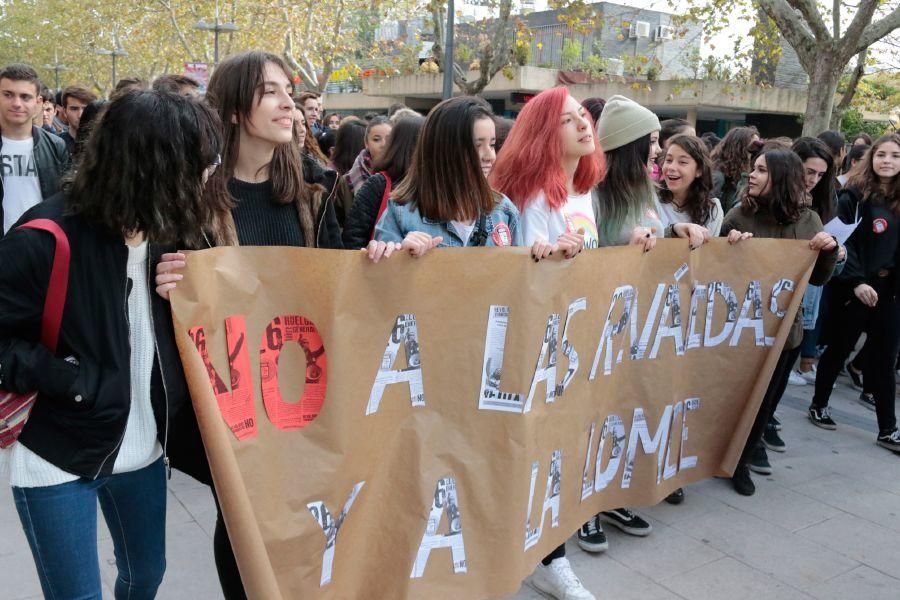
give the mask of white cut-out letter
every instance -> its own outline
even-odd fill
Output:
[[[444,477],[438,481],[435,492],[432,506],[426,528],[416,555],[410,578],[421,578],[424,573],[431,551],[450,547],[454,573],[463,573],[467,572],[467,567],[458,498],[455,479],[451,477]],[[446,512],[448,523],[448,534],[443,534],[438,533],[441,517]]]
[[[527,518],[525,528],[525,542],[524,547],[526,551],[537,543],[541,537],[546,513],[549,509],[551,516],[551,528],[559,527],[559,518],[561,483],[561,450],[554,450],[552,453],[543,503],[541,510],[540,524],[535,528],[531,528],[531,522],[534,493],[540,464],[536,460],[533,464]]]
[[[306,504],[308,509],[324,532],[326,540],[325,550],[323,555],[320,587],[327,585],[331,580],[332,570],[337,536],[345,519],[365,482],[363,481],[356,484],[352,489],[337,520],[335,520],[323,501],[318,501]]]
[[[569,363],[567,371],[562,382],[557,385],[556,394],[557,398],[561,397],[564,392],[571,382],[579,367],[579,357],[577,352],[569,340],[569,330],[574,314],[580,311],[586,310],[587,299],[583,297],[571,302],[568,308],[567,316],[563,332],[562,345],[563,355],[568,359]]]
[[[557,348],[559,332],[560,314],[552,314],[548,319],[528,396],[523,411],[527,414],[531,409],[533,400],[538,384],[545,382],[545,399],[547,403],[553,403],[556,394],[557,358]]]
[[[626,456],[626,460],[622,480],[622,488],[630,487],[634,466],[635,457],[639,440],[645,454],[657,453],[657,483],[660,481],[663,469],[666,445],[664,441],[668,439],[668,432],[671,420],[672,406],[668,404],[664,411],[655,435],[651,438],[643,408],[635,408]]]
[[[618,415],[612,414],[606,417],[602,428],[596,456],[594,491],[598,492],[606,488],[616,476],[625,448],[625,430],[623,421]],[[605,469],[601,470],[606,442],[610,436],[612,440],[608,463]]]
[[[501,382],[507,329],[510,310],[508,306],[498,305],[491,305],[489,311],[482,371],[482,380],[479,395],[479,409],[521,413],[523,409],[523,394],[517,393],[502,392],[500,388]]]
[[[378,411],[385,388],[389,385],[399,383],[407,383],[409,387],[410,400],[413,407],[421,407],[425,405],[425,401],[419,344],[417,330],[416,318],[414,314],[403,314],[398,316],[394,325],[389,339],[367,404],[366,415],[373,414]],[[398,370],[393,369],[401,344],[404,349],[406,358],[407,368]]]
[[[707,298],[708,297],[705,330],[704,347],[714,347],[727,340],[737,319],[737,299],[732,289],[726,282],[714,281],[709,284]],[[718,335],[712,336],[712,330],[717,294],[725,300],[725,320],[722,331]]]

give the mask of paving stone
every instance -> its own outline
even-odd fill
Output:
[[[715,562],[671,578],[665,581],[665,586],[689,600],[755,600],[766,599],[789,600],[810,600],[811,596],[776,580],[731,557],[725,557]]]
[[[861,566],[851,571],[840,575],[826,582],[811,588],[808,592],[819,600],[845,600],[849,598],[863,598],[867,600],[896,600],[900,595],[900,580],[893,578],[866,566]]]

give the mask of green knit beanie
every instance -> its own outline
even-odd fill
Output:
[[[608,100],[597,123],[597,130],[598,140],[603,150],[607,151],[622,147],[656,131],[660,130],[660,123],[658,118],[653,112],[637,103],[623,96],[615,95]]]

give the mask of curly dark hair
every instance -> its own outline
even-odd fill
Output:
[[[705,142],[696,136],[682,134],[669,138],[668,147],[677,146],[689,155],[697,164],[699,173],[688,189],[686,199],[685,208],[693,223],[705,226],[710,220],[715,205],[712,200],[712,163]],[[673,201],[673,193],[667,188],[664,177],[660,183],[659,198],[661,203],[669,203]]]
[[[750,150],[753,136],[759,136],[758,130],[753,126],[748,127],[737,127],[730,130],[712,152],[712,159],[715,169],[721,171],[728,183],[735,186],[743,174],[751,169]]]
[[[209,166],[216,164],[222,147],[219,117],[208,106],[177,95],[150,91],[132,91],[117,98],[109,104],[97,122],[82,155],[78,170],[64,188],[68,196],[68,213],[79,215],[117,235],[142,232],[154,243],[182,243],[190,247],[201,247],[203,231],[211,222],[212,212],[202,197],[204,174]]]
[[[802,163],[798,155],[789,149],[781,147],[771,147],[760,153],[755,162],[758,166],[760,160],[764,160],[771,190],[764,196],[754,197],[749,195],[749,185],[744,192],[741,205],[744,210],[754,214],[762,207],[767,207],[778,223],[784,225],[797,222],[805,208],[806,200]]]

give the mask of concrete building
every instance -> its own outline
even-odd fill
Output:
[[[733,125],[747,123],[756,125],[764,136],[799,135],[801,127],[797,117],[805,111],[806,91],[781,88],[766,89],[753,85],[740,85],[729,82],[693,80],[643,82],[635,87],[631,82],[614,78],[606,83],[581,83],[568,85],[570,92],[579,100],[589,97],[608,97],[618,94],[627,96],[656,112],[661,118],[678,117],[694,122],[700,132],[712,131],[722,135]],[[401,102],[424,113],[440,101],[442,82],[441,75],[414,75],[405,77],[365,78],[361,94],[328,95],[325,101],[328,109],[344,113],[386,110],[392,103]],[[525,66],[514,69],[510,79],[500,75],[494,78],[482,94],[498,115],[514,116],[534,94],[559,84],[560,70]]]
[[[654,71],[655,79],[669,79],[694,76],[693,58],[699,55],[703,28],[696,22],[679,23],[675,14],[609,2],[599,2],[589,6],[594,14],[593,26],[586,31],[575,31],[559,20],[562,10],[536,12],[523,17],[533,34],[530,65],[557,68],[571,68],[587,61],[592,54],[603,59],[608,63],[610,73],[616,75],[634,75],[631,63],[641,56],[656,64]],[[574,53],[578,49],[578,59],[575,65],[565,63]],[[568,44],[570,52],[563,52]]]
[[[512,69],[511,76],[497,75],[481,94],[499,115],[514,116],[534,94],[559,84],[566,84],[573,95],[580,99],[595,96],[607,98],[615,94],[630,97],[651,109],[662,118],[676,117],[685,118],[695,124],[699,132],[711,131],[723,136],[734,125],[751,124],[757,126],[763,136],[798,136],[802,128],[799,118],[805,111],[808,79],[790,45],[784,43],[780,60],[765,75],[770,88],[719,81],[698,81],[697,61],[703,32],[699,25],[691,22],[683,23],[673,14],[636,8],[609,2],[599,2],[589,6],[595,16],[592,26],[572,28],[559,20],[560,11],[539,11],[520,16],[531,32],[531,55],[526,65]],[[400,77],[365,77],[360,94],[329,95],[327,103],[329,110],[360,113],[372,110],[384,110],[397,101],[425,113],[440,100],[442,85],[440,75],[412,75]],[[398,24],[384,34],[402,35],[409,39],[427,40],[431,32],[431,21],[426,17]],[[599,83],[579,71],[592,57],[599,57],[606,66],[604,81]],[[646,69],[635,78],[630,70],[634,62],[627,57],[643,56],[657,66],[650,78]],[[467,0],[468,7],[484,7],[480,0]]]

